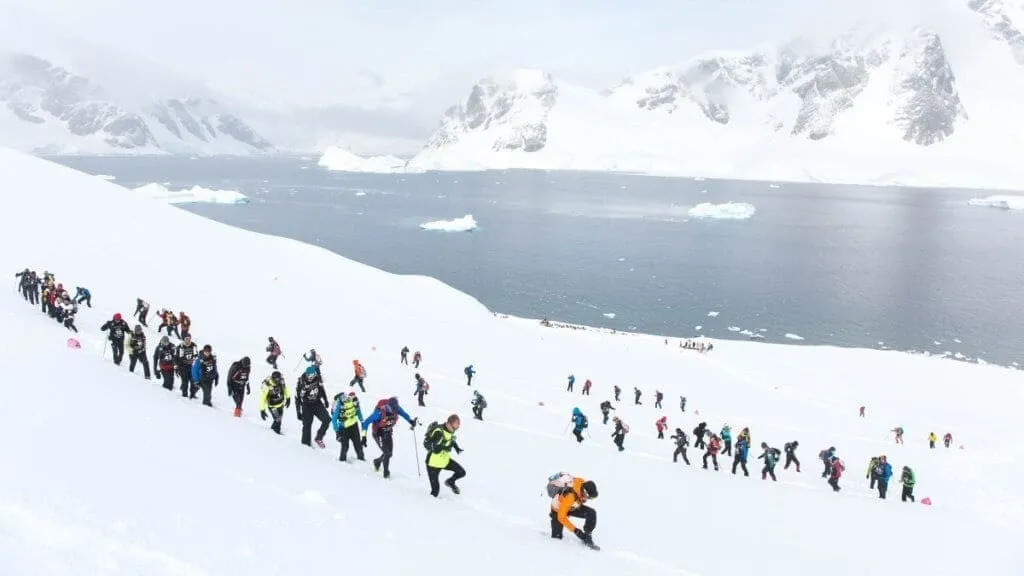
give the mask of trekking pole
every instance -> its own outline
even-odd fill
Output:
[[[414,428],[413,430],[414,450],[416,462],[417,472],[418,477],[421,477],[422,475],[420,470],[418,452],[418,444],[416,436],[416,432]]]
[[[104,339],[104,343],[103,352],[101,358],[105,360],[105,356],[108,340]]]
[[[569,425],[572,423],[567,423],[563,430],[563,435],[568,431]]]
[[[301,357],[297,362],[294,368],[293,367],[293,372],[297,371],[302,360]]]

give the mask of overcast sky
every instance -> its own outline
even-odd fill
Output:
[[[267,102],[308,104],[355,103],[385,94],[430,94],[451,101],[452,95],[463,96],[472,81],[491,72],[520,67],[544,68],[563,78],[597,87],[614,84],[625,76],[659,65],[678,63],[704,50],[749,47],[760,42],[785,40],[799,33],[842,27],[861,17],[895,10],[920,13],[923,0],[637,0],[245,0],[0,0],[0,4],[29,6],[89,40],[134,53],[182,71],[207,82],[215,88]]]

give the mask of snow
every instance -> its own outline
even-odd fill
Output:
[[[333,171],[368,173],[394,173],[415,172],[406,168],[406,161],[394,156],[387,155],[363,157],[342,148],[331,146],[326,149],[317,164]]]
[[[754,216],[756,209],[754,205],[748,203],[738,202],[728,202],[719,204],[709,203],[699,203],[687,212],[691,217],[705,219],[719,219],[742,220],[748,219]]]
[[[240,204],[250,203],[250,199],[239,191],[210,189],[199,186],[175,191],[170,190],[163,185],[155,183],[151,183],[133,189],[133,191],[144,195],[150,198],[163,201],[170,204],[193,203]]]
[[[664,337],[543,327],[538,321],[495,316],[474,299],[427,277],[388,274],[311,245],[231,228],[68,168],[0,148],[0,242],[0,270],[52,270],[65,285],[90,287],[95,307],[79,313],[81,350],[65,346],[70,334],[10,290],[0,294],[0,369],[8,383],[0,419],[0,557],[11,576],[102,574],[276,574],[321,571],[343,552],[346,572],[379,571],[383,557],[392,571],[477,575],[483,565],[491,574],[700,575],[771,573],[860,576],[872,562],[892,574],[1021,574],[1024,500],[1018,486],[1024,452],[1017,438],[1024,373],[995,366],[875,350],[720,341],[708,355],[664,345]],[[359,358],[369,369],[364,405],[396,393],[411,414],[428,423],[454,412],[463,414],[458,460],[467,470],[460,494],[431,498],[416,466],[422,465],[421,435],[398,425],[392,479],[384,482],[367,463],[340,464],[332,435],[326,451],[301,447],[293,409],[285,412],[283,437],[274,435],[256,413],[256,388],[269,371],[262,358],[268,334],[283,344],[287,382],[294,384],[297,355],[314,345],[323,359],[329,394],[348,389],[352,358]],[[224,388],[216,388],[211,410],[110,364],[98,326],[116,310],[128,315],[137,297],[191,314],[196,339],[213,346],[223,372],[244,353],[253,357],[253,389],[242,418],[234,419]],[[750,426],[755,445],[799,439],[803,473],[778,469],[779,483],[760,480],[754,458],[749,478],[672,463],[669,441],[655,439],[655,409],[621,402],[616,413],[632,425],[622,454],[614,450],[596,409],[615,383],[639,383],[648,399],[655,381],[669,399],[686,394],[688,413],[666,410],[671,428]],[[584,551],[569,533],[562,542],[548,539],[548,500],[541,492],[547,476],[563,469],[598,483],[596,539],[603,551]],[[895,479],[884,503],[871,494],[862,473],[870,457],[882,452],[917,471],[917,498],[930,497],[933,506],[902,504]],[[168,274],[166,259],[153,258],[154,242],[168,229],[184,235],[203,257],[188,259],[186,274]],[[832,444],[849,467],[837,495],[821,481],[814,454]],[[414,406],[412,369],[397,362],[401,346],[424,352],[420,373],[432,384],[425,409]],[[473,383],[490,401],[483,423],[468,417],[470,394],[460,371],[471,362],[478,372]],[[564,430],[573,405],[589,413],[593,436],[578,446]],[[341,306],[323,306],[310,319],[310,270]],[[566,370],[594,382],[591,398],[564,392]],[[963,450],[927,450],[925,435],[949,430]],[[898,424],[906,429],[906,446],[895,446],[887,431]],[[859,405],[867,406],[867,419],[855,416]],[[157,334],[149,329],[150,354]]]
[[[805,340],[802,336],[792,333],[787,333],[783,335],[785,338],[796,341],[801,341]]]
[[[465,216],[448,220],[442,220],[427,222],[419,225],[422,230],[449,232],[469,232],[477,229],[479,226],[472,215],[465,215]]]
[[[116,180],[116,177],[112,175],[108,175],[102,174],[100,175],[94,175],[98,178],[105,180],[112,181]]]
[[[1006,210],[1024,210],[1024,196],[1002,195],[995,195],[982,198],[973,198],[968,201],[968,205],[975,206],[1000,208]]]

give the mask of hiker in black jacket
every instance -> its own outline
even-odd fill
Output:
[[[676,428],[675,432],[676,433],[669,438],[676,442],[676,449],[673,455],[673,462],[677,462],[679,456],[681,456],[686,464],[690,465],[687,455],[687,447],[689,444],[688,438],[680,428]]]
[[[124,321],[120,313],[116,313],[111,320],[105,323],[100,327],[101,331],[108,331],[108,338],[110,343],[115,365],[119,365],[123,358],[124,350],[124,341],[126,334],[130,331],[130,327],[126,321]]]
[[[245,396],[251,393],[249,382],[251,359],[247,356],[235,362],[229,367],[227,383],[228,393],[235,403],[234,416],[241,417],[242,413],[242,406]]]
[[[785,458],[784,470],[789,468],[790,464],[795,464],[796,471],[800,473],[800,463],[795,454],[795,451],[799,445],[798,440],[784,444],[784,448],[786,459]]]

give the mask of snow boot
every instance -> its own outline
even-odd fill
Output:
[[[235,418],[241,417],[242,414],[242,410],[239,408],[235,408],[233,414]]]
[[[319,448],[323,449],[325,448],[325,444],[323,440],[321,439],[315,439],[315,442]]]
[[[444,480],[444,484],[452,490],[456,495],[460,494],[460,489],[457,487],[452,479]]]

